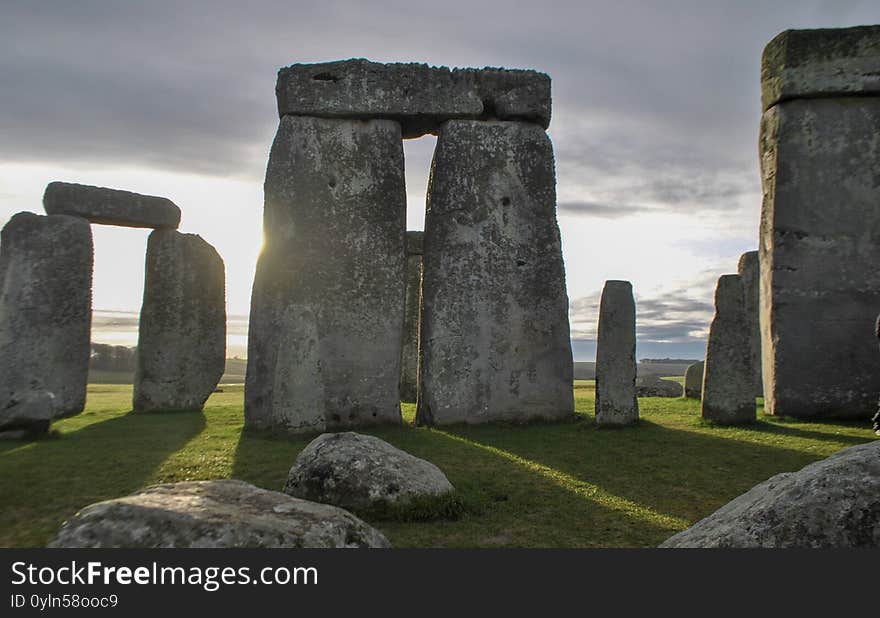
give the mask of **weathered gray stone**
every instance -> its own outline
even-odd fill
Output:
[[[690,365],[686,370],[684,384],[684,396],[688,398],[693,398],[700,399],[702,395],[702,387],[705,363],[702,361]]]
[[[405,291],[405,221],[406,203],[400,126],[389,120],[365,121],[283,116],[270,155],[265,184],[264,247],[258,262],[251,303],[244,415],[248,426],[276,428],[294,432],[318,431],[386,422],[401,422],[398,392]]]
[[[8,399],[7,404],[0,415],[0,431],[11,431],[20,430],[25,432],[38,433],[46,432],[56,414],[57,403],[54,394],[42,388],[29,391],[20,391],[15,393]]]
[[[671,380],[667,380],[657,376],[639,376],[635,382],[635,392],[637,397],[665,397],[669,398],[674,397],[681,397],[682,393],[682,388],[678,383]]]
[[[763,396],[763,390],[761,360],[761,339],[759,315],[760,311],[760,274],[759,251],[750,251],[741,255],[738,264],[738,272],[743,287],[745,316],[748,324],[750,355],[750,360],[752,369],[755,398]]]
[[[761,73],[762,101],[764,111],[781,102],[792,99],[880,94],[880,25],[836,29],[788,30],[778,35],[764,48]]]
[[[693,526],[675,535],[663,543],[660,547],[697,548],[719,547],[736,548],[833,548],[880,547],[880,440],[842,450],[828,458],[809,465],[796,472],[779,474],[754,487]]]
[[[417,419],[418,424],[479,423],[496,420],[519,421],[532,418],[555,419],[573,416],[572,363],[565,278],[555,211],[555,176],[552,146],[545,132],[535,124],[508,122],[451,121],[443,125],[432,165],[424,238],[422,324],[420,348],[420,386]]]
[[[197,234],[181,234],[175,230],[155,230],[150,235],[147,248],[143,302],[139,322],[139,338],[137,350],[137,368],[134,381],[133,406],[135,411],[200,410],[224,373],[226,342],[225,277],[224,261],[214,248]]]
[[[702,417],[716,423],[729,425],[753,422],[756,418],[756,405],[753,387],[750,354],[748,324],[745,316],[743,287],[739,275],[723,275],[719,278],[715,293],[715,315],[710,326],[702,387]]]
[[[29,213],[18,213],[12,217],[3,229],[0,239],[0,408],[0,419],[20,416],[22,402],[34,396],[46,402],[45,394],[50,394],[54,402],[53,418],[78,414],[85,404],[90,347],[91,293],[93,251],[91,230],[87,220],[62,215],[42,216]],[[30,404],[27,416],[44,414],[42,406],[38,414]]]
[[[605,282],[600,303],[596,359],[596,391],[595,406],[596,424],[601,425],[628,425],[638,421],[639,412],[635,389],[636,377],[636,314],[631,282],[611,280]]]
[[[43,199],[44,208],[48,214],[61,214],[82,217],[93,223],[142,228],[178,228],[181,216],[180,209],[168,198],[143,195],[127,191],[72,183],[52,182],[46,188]]]
[[[300,453],[290,471],[283,492],[296,497],[350,509],[361,509],[390,504],[404,505],[414,499],[440,497],[453,491],[453,487],[443,472],[432,463],[409,454],[376,437],[351,432],[322,434],[306,446]]]
[[[333,506],[297,499],[279,492],[264,490],[239,480],[216,480],[172,483],[152,486],[128,496],[89,505],[65,522],[49,546],[67,548],[293,548],[391,547],[386,538],[379,532],[347,511]]]
[[[403,341],[401,354],[400,399],[404,402],[415,403],[417,399],[418,387],[418,353],[421,307],[422,254],[423,250],[423,232],[415,231],[408,231],[407,235],[406,252],[406,283],[405,316],[403,330]]]
[[[770,414],[803,417],[835,417],[868,418],[873,412],[880,387],[880,357],[870,335],[880,302],[880,272],[872,265],[880,263],[880,127],[880,97],[796,100],[780,103],[763,114],[761,132],[761,154],[764,196],[761,224],[761,316],[765,409]]]
[[[451,69],[412,63],[376,63],[361,58],[314,64],[294,64],[279,71],[276,87],[279,116],[294,115],[335,118],[393,119],[401,123],[403,137],[408,138],[437,132],[444,121],[452,119],[490,119],[522,120],[538,123],[545,129],[549,126],[551,109],[550,78],[545,74],[530,70],[482,69]]]

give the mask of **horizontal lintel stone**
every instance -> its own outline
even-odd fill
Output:
[[[764,49],[761,68],[762,104],[764,111],[785,100],[804,98],[824,98],[871,95],[880,96],[880,25],[835,29],[787,30],[776,36]]]
[[[279,116],[298,115],[335,118],[392,119],[402,123],[403,137],[410,138],[438,132],[441,123],[453,119],[496,119],[534,122],[546,129],[549,125],[551,112],[551,81],[548,75],[532,70],[491,68],[477,69],[452,69],[415,63],[376,63],[362,58],[315,64],[295,64],[279,70],[276,88]]]
[[[140,228],[166,228],[175,229],[179,226],[181,215],[180,209],[168,198],[149,196],[122,190],[62,182],[51,182],[46,188],[43,199],[44,208],[47,214],[61,214],[82,217],[93,223]]]

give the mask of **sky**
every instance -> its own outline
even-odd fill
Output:
[[[55,179],[111,187],[171,198],[182,210],[181,231],[200,234],[217,248],[227,264],[228,355],[244,356],[251,283],[261,242],[262,184],[269,148],[278,123],[274,92],[277,69],[290,64],[362,57],[381,62],[410,61],[457,67],[499,66],[542,70],[552,76],[553,116],[549,131],[557,158],[558,215],[566,269],[575,360],[593,360],[599,297],[605,279],[627,279],[633,283],[637,305],[638,357],[703,358],[716,279],[735,270],[740,253],[756,249],[761,196],[757,154],[760,58],[763,46],[783,29],[880,24],[880,2],[675,2],[521,2],[325,0],[321,2],[237,1],[0,0],[0,226],[19,210],[41,213],[44,186]],[[94,341],[135,345],[147,231],[95,225]],[[435,138],[405,141],[408,229],[423,229],[427,179]]]

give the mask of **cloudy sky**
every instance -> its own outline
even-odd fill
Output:
[[[638,303],[639,356],[702,357],[717,275],[735,271],[738,254],[756,248],[760,201],[757,147],[760,54],[765,43],[783,29],[880,23],[880,2],[660,2],[458,2],[327,0],[320,2],[241,1],[0,0],[0,225],[18,210],[42,212],[41,195],[48,181],[62,180],[115,187],[170,197],[183,209],[182,231],[199,233],[218,248],[226,261],[231,354],[243,354],[251,281],[261,241],[262,178],[277,119],[273,87],[279,66],[363,56],[378,61],[420,61],[438,65],[525,67],[548,72],[553,80],[554,108],[550,134],[556,147],[560,225],[564,244],[575,356],[592,361],[599,294],[605,279],[631,279]],[[94,303],[97,311],[94,340],[132,344],[142,292],[146,231],[94,226],[96,253]],[[421,229],[433,137],[406,142],[409,229]]]

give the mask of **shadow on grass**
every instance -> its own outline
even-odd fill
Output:
[[[571,479],[560,473],[522,464],[516,459],[455,436],[446,430],[402,426],[370,427],[359,431],[376,436],[416,456],[429,460],[443,470],[456,488],[462,512],[454,518],[420,522],[388,521],[385,517],[365,518],[386,534],[395,546],[534,546],[553,547],[655,545],[686,525],[638,505],[605,500],[602,490]],[[289,469],[299,452],[314,436],[289,436],[249,430],[241,434],[235,456],[233,476],[269,489],[278,490],[283,486]],[[497,430],[530,433],[543,430],[574,433],[577,423],[550,425],[501,426]]]
[[[705,432],[674,429],[642,419],[637,427],[605,431],[585,421],[575,432],[556,425],[532,426],[527,432],[515,427],[452,427],[445,430],[451,438],[472,443],[482,448],[519,461],[520,465],[543,471],[548,477],[556,473],[564,484],[572,485],[576,482],[601,490],[600,502],[620,505],[624,511],[638,507],[646,509],[656,521],[693,522],[707,515],[756,484],[780,472],[796,470],[824,456],[812,452],[751,442],[728,432],[710,435]],[[744,438],[748,432],[789,435],[789,430],[809,434],[813,432],[759,422],[736,430]],[[820,434],[806,437],[845,443],[860,443],[869,440]]]
[[[142,487],[166,458],[181,448],[205,428],[205,416],[200,412],[178,412],[161,414],[131,413],[94,423],[68,433],[50,435],[30,443],[18,442],[15,447],[0,454],[0,495],[4,504],[0,515],[0,545],[43,546],[62,522],[82,507],[94,502],[126,495]]]

